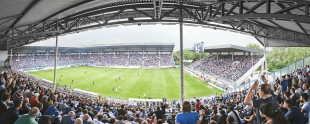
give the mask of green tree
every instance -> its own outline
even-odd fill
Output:
[[[247,45],[248,48],[257,49],[258,50],[262,50],[262,48],[257,44],[251,44],[251,43]]]
[[[268,66],[269,71],[271,71],[272,72],[287,66],[304,58],[310,55],[310,48],[308,47],[280,47],[276,48],[273,48],[273,50],[268,52],[267,56]]]
[[[193,51],[185,50],[183,52],[183,59],[186,60],[191,60],[196,61],[201,59],[204,58],[204,57],[210,55],[207,53],[194,53]],[[180,51],[174,51],[173,54],[174,62],[175,60],[176,64],[178,64],[180,59]]]

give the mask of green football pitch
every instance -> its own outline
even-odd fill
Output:
[[[79,66],[81,67],[75,67],[59,69],[57,71],[57,81],[59,81],[59,85],[66,85],[69,87],[85,90],[98,93],[107,96],[118,98],[138,98],[139,95],[144,98],[150,97],[153,99],[159,99],[163,98],[172,99],[180,99],[180,68],[153,69],[119,68],[91,67]],[[197,78],[187,73],[184,73],[184,86],[185,98],[199,97],[218,94],[223,92],[216,88]],[[37,77],[53,81],[53,70],[45,70],[47,71],[42,71],[28,72]],[[116,87],[118,92],[113,92],[113,86],[116,91]]]

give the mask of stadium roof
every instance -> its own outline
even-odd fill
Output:
[[[150,43],[148,44],[123,44],[105,45],[101,45],[90,47],[58,47],[59,52],[64,53],[70,53],[68,52],[75,53],[85,53],[94,52],[98,53],[103,52],[129,52],[127,51],[136,52],[173,52],[174,46],[174,44],[170,43],[157,43],[159,44],[154,43]],[[14,49],[13,48],[13,53],[41,53],[54,52],[55,47],[49,46],[24,46]]]
[[[204,27],[231,31],[249,34],[257,38],[261,44],[265,44],[270,47],[289,46],[310,46],[310,29],[309,0],[0,0],[0,44],[8,44],[8,48],[13,48],[18,47],[48,38],[52,38],[58,35],[64,35],[70,33],[74,33],[102,27],[137,24],[151,24],[160,23],[177,24],[181,21],[190,25],[200,25]],[[266,38],[267,44],[263,39]]]
[[[261,50],[253,49],[246,47],[239,46],[228,44],[229,45],[224,45],[214,46],[206,47],[204,48],[204,52],[247,52],[258,53],[262,53],[265,51]]]

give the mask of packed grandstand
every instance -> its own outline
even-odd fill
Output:
[[[59,48],[59,54],[57,58],[57,66],[77,66],[81,65],[94,66],[121,67],[173,67],[175,63],[173,59],[172,54],[174,46],[173,44],[149,44],[145,45],[137,44],[130,44],[126,45],[122,45],[114,45],[78,48],[62,47]],[[15,50],[20,52],[14,52],[12,59],[12,68],[26,71],[33,70],[39,70],[50,67],[53,67],[55,58],[51,51],[53,51],[52,47],[28,46]]]
[[[232,55],[223,55],[217,56],[211,55],[197,61],[189,66],[189,68],[196,70],[202,71],[206,73],[219,76],[219,77],[234,81],[241,77],[244,74],[253,66],[252,63],[256,64],[262,57],[261,55],[252,55],[254,56],[247,55],[249,56],[243,55],[235,55],[233,60],[231,56]]]

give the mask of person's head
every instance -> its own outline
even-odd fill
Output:
[[[187,113],[191,112],[191,105],[189,101],[184,101],[182,104],[182,112]]]
[[[232,116],[228,116],[226,119],[226,122],[229,123],[233,123],[234,122],[234,118]]]
[[[58,107],[58,102],[54,102],[53,105],[53,106]]]
[[[16,99],[12,102],[14,103],[14,107],[18,110],[22,107],[22,100],[18,99]]]
[[[138,112],[136,115],[136,118],[139,118],[140,116],[140,114]]]
[[[215,114],[217,114],[217,109],[213,109],[213,114],[217,115]]]
[[[268,119],[266,120],[271,120],[272,118],[273,123],[278,124],[286,124],[288,123],[284,115],[281,111],[282,110],[275,109],[275,106],[271,103],[264,103],[260,105],[259,109],[261,117]]]
[[[73,117],[74,117],[75,113],[74,111],[70,111],[68,114],[68,116]]]
[[[284,108],[289,109],[292,107],[293,107],[293,101],[290,99],[286,99],[284,102]]]
[[[141,124],[148,124],[148,121],[144,120],[144,122],[143,120]]]
[[[309,90],[309,85],[306,83],[304,83],[302,88],[304,89],[302,90]]]
[[[158,119],[157,122],[157,124],[163,124],[163,120],[162,119]]]
[[[113,124],[117,121],[115,120],[117,119],[113,118],[111,119],[110,120],[110,124]]]
[[[85,109],[81,112],[84,114],[88,114],[88,111],[89,110]]]
[[[131,116],[129,119],[129,121],[134,121],[134,117]]]
[[[174,119],[176,115],[175,113],[174,113],[170,116]]]
[[[52,117],[48,115],[44,115],[40,117],[38,123],[39,124],[51,124]]]
[[[124,121],[129,119],[128,118],[127,116],[123,116],[123,119]]]
[[[44,95],[42,98],[43,101],[47,101],[48,100],[48,96]]]
[[[261,85],[260,86],[259,93],[260,97],[271,94],[271,88],[269,84],[263,84]]]
[[[38,103],[37,106],[39,110],[43,109],[43,104],[42,103]]]
[[[39,115],[39,109],[36,107],[32,107],[29,112],[29,116],[34,117],[32,118],[37,118]]]
[[[83,124],[83,120],[81,118],[77,118],[74,123],[75,124]]]
[[[103,115],[99,114],[101,115],[97,115],[97,118],[99,121],[103,120]]]
[[[304,93],[300,96],[300,100],[304,102],[307,102],[308,101],[308,97],[310,97],[306,94],[308,93]]]
[[[91,117],[87,114],[86,113],[83,117],[83,121],[89,122],[88,121],[90,118]]]
[[[286,91],[285,90],[284,96],[287,100],[290,96],[290,93]]]
[[[74,103],[72,101],[70,104],[70,108],[74,108]]]
[[[36,98],[38,98],[40,94],[39,93],[35,93],[34,96]]]
[[[122,114],[121,116],[120,114],[118,117],[118,120],[122,120],[123,118]]]
[[[216,124],[218,123],[214,120],[212,120],[208,123],[211,124]]]
[[[121,109],[124,109],[125,105],[121,105]]]
[[[295,93],[295,89],[293,88],[291,88],[290,91],[290,93],[294,94]]]
[[[2,100],[5,101],[10,101],[10,99],[11,95],[9,94],[4,94]]]
[[[285,75],[280,77],[282,78],[280,79],[285,80]]]
[[[227,115],[226,114],[224,110],[223,110],[220,111],[221,116]]]

